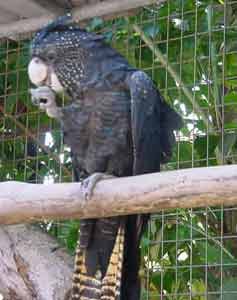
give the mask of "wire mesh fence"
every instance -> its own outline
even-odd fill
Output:
[[[167,2],[160,6],[156,5],[146,7],[131,16],[107,21],[96,18],[87,23],[87,29],[99,33],[103,33],[107,41],[127,58],[131,64],[147,72],[158,87],[165,99],[183,116],[185,124],[181,131],[176,133],[177,143],[171,162],[163,166],[163,170],[236,163],[237,156],[237,88],[237,46],[236,39],[237,1],[200,1],[176,0]],[[237,298],[237,208],[211,208],[165,211],[152,215],[148,230],[142,241],[142,264],[140,273],[142,280],[142,299],[202,300],[203,299],[232,300]],[[35,183],[63,182],[72,180],[70,150],[63,142],[63,137],[58,123],[47,116],[31,103],[28,91],[30,87],[27,74],[29,40],[1,40],[0,45],[0,176],[1,180],[19,180]],[[47,222],[43,227],[58,237],[70,250],[74,249],[77,237],[78,220],[64,222]],[[68,100],[61,98],[61,106]]]

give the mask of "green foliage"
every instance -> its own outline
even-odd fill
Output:
[[[234,2],[224,6],[224,1],[205,0],[201,1],[176,0],[166,2],[159,9],[155,6],[144,8],[135,16],[107,21],[95,17],[88,25],[86,29],[104,34],[106,41],[123,54],[133,66],[143,69],[149,74],[167,101],[184,117],[185,125],[179,134],[179,142],[176,147],[171,161],[164,169],[210,166],[222,163],[236,163],[237,149],[236,123],[237,119],[237,90],[236,69],[237,65],[236,18],[237,9]],[[204,300],[209,292],[208,300],[220,299],[231,300],[236,298],[236,294],[232,293],[236,286],[236,270],[230,266],[237,264],[234,241],[230,239],[221,240],[221,235],[229,233],[229,226],[226,221],[229,217],[228,211],[224,215],[221,209],[208,209],[204,210],[179,210],[153,216],[149,230],[142,240],[142,262],[141,275],[143,286],[142,299],[164,299],[161,294],[168,300],[188,300],[191,291],[193,300]],[[26,69],[28,62],[28,42],[9,41],[0,42],[0,147],[1,151],[0,176],[1,180],[11,179],[31,182],[70,181],[71,177],[67,175],[65,169],[71,171],[70,149],[64,146],[59,126],[31,104],[28,93],[29,85]],[[79,221],[66,221],[61,223],[53,222],[46,222],[39,225],[52,235],[57,237],[60,244],[73,253],[77,242]],[[144,34],[161,53],[164,61],[161,61],[144,41],[141,35],[132,29],[135,24],[141,27]],[[197,105],[209,121],[209,126],[205,123],[196,109]],[[223,297],[219,296],[221,285],[224,292]],[[172,68],[176,77],[168,71]],[[182,88],[186,87],[191,97]],[[223,281],[219,279],[222,271]],[[221,231],[220,224],[226,229]],[[222,27],[225,21],[226,28]],[[224,8],[226,17],[224,21]]]

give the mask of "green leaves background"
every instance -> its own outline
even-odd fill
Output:
[[[127,57],[131,64],[146,71],[151,77],[165,98],[184,117],[185,125],[177,135],[177,143],[171,162],[162,168],[165,170],[236,163],[237,149],[236,123],[237,119],[237,20],[237,1],[230,2],[205,0],[201,1],[176,0],[168,1],[160,7],[156,5],[142,9],[134,15],[107,21],[96,17],[87,24],[87,29],[104,34],[106,41]],[[219,299],[231,300],[236,298],[237,282],[236,209],[207,208],[196,210],[178,210],[170,212],[163,212],[153,215],[147,232],[142,241],[142,265],[141,269],[142,287],[142,299],[188,300]],[[0,41],[0,180],[19,180],[31,182],[56,182],[72,180],[70,149],[64,145],[59,125],[31,104],[28,91],[29,87],[27,72],[29,41]],[[57,237],[61,245],[73,253],[77,241],[79,221],[70,220],[66,222],[43,222],[39,224],[43,230]],[[67,99],[59,99],[62,105]]]

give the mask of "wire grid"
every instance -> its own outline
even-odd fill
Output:
[[[71,180],[71,167],[65,164],[65,153],[69,152],[62,142],[62,135],[59,124],[53,120],[48,118],[45,114],[32,105],[29,95],[30,86],[27,73],[27,65],[29,61],[29,41],[20,41],[3,40],[0,45],[0,113],[1,131],[0,135],[1,153],[1,161],[0,176],[1,180],[21,180],[33,183],[40,183],[54,181],[66,181]]]
[[[88,25],[88,29],[104,34],[108,42],[125,56],[131,64],[147,72],[157,85],[165,99],[178,110],[185,120],[185,127],[177,134],[177,143],[171,162],[162,168],[165,170],[236,163],[236,122],[237,82],[236,69],[237,64],[236,23],[237,1],[200,1],[176,0],[167,2],[161,6],[155,5],[146,7],[133,16],[105,22],[95,17]],[[142,287],[142,300],[168,299],[187,300],[218,299],[232,300],[237,298],[237,259],[236,228],[237,212],[235,207],[228,208],[211,208],[165,211],[152,215],[148,230],[142,241],[142,265],[141,269]],[[15,41],[5,40],[0,43],[0,150],[2,154],[0,168],[1,180],[19,180],[36,183],[66,182],[72,180],[70,150],[63,142],[62,134],[58,123],[48,117],[31,104],[28,91],[30,87],[27,76],[28,51],[29,41]],[[78,221],[60,222],[46,223],[48,230],[55,234],[72,250],[75,244]]]

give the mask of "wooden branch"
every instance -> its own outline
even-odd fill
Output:
[[[47,0],[30,0],[36,3],[38,5],[49,10],[50,12],[54,11],[54,12],[58,10],[62,12],[62,9],[68,9],[72,6],[68,3],[71,1],[67,0],[55,0],[51,1]]]
[[[0,183],[0,224],[11,224],[23,222],[30,222],[42,219],[94,218],[141,213],[154,213],[164,209],[185,208],[224,205],[228,206],[237,204],[237,165],[189,169],[149,174],[131,177],[108,179],[99,182],[96,186],[93,194],[90,200],[86,201],[83,196],[80,183],[64,183],[47,185],[39,184],[31,184],[16,182],[6,182]]]
[[[46,299],[48,300],[63,299],[66,293],[71,287],[71,281],[73,269],[73,258],[60,247],[55,239],[44,233],[35,227],[27,225],[19,225],[15,226],[0,226],[0,299],[9,300],[19,299],[29,300],[36,299],[34,300]]]
[[[5,38],[10,38],[14,39],[19,35],[23,34],[31,33],[36,31],[47,24],[57,16],[56,14],[52,13],[47,15],[36,18],[20,19],[22,20],[17,21],[7,24],[1,24],[0,33],[0,39]]]
[[[95,4],[90,4],[72,9],[73,19],[78,22],[86,20],[95,17],[102,17],[119,13],[123,13],[129,10],[148,5],[155,3],[159,4],[165,2],[166,0],[108,0],[103,2],[99,2]],[[28,19],[24,19],[5,25],[1,25],[0,30],[0,39],[5,37],[10,38],[14,38],[19,34],[24,34],[38,30],[58,16],[57,12],[40,17]]]
[[[160,0],[156,1],[152,0],[107,0],[102,3],[100,2],[95,3],[97,4],[89,5],[85,6],[81,8],[76,8],[72,10],[72,14],[75,21],[80,21],[88,19],[95,17],[101,17],[109,15],[113,15],[113,14],[126,12],[132,9],[134,9],[145,6],[150,5],[155,3],[158,4],[165,2],[167,0]]]

